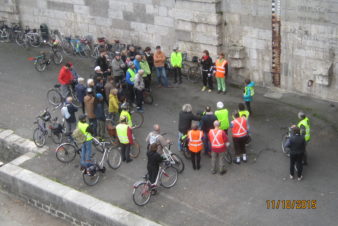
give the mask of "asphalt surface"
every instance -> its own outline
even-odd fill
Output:
[[[100,183],[93,187],[89,187],[84,184],[79,169],[79,157],[69,164],[62,164],[55,159],[55,146],[49,141],[50,151],[23,164],[24,167],[130,211],[166,225],[333,225],[337,225],[338,190],[337,169],[338,152],[337,129],[338,121],[336,104],[293,94],[285,94],[279,99],[270,99],[263,96],[268,90],[257,88],[253,108],[254,114],[250,121],[252,132],[252,142],[248,149],[249,159],[248,163],[239,165],[226,165],[227,173],[223,176],[210,174],[210,158],[202,156],[201,171],[193,171],[190,162],[185,159],[186,169],[179,177],[176,185],[170,189],[160,189],[158,195],[152,197],[146,207],[137,207],[132,200],[132,185],[146,173],[146,160],[144,139],[154,123],[159,123],[163,132],[168,133],[167,137],[176,142],[178,113],[184,103],[191,103],[194,111],[201,110],[207,105],[214,107],[217,101],[222,100],[232,113],[241,101],[241,89],[231,86],[226,96],[200,92],[200,86],[184,80],[183,84],[177,87],[168,89],[158,89],[154,81],[153,95],[155,99],[153,106],[145,106],[145,124],[134,133],[142,148],[140,156],[129,164],[123,164],[116,171],[108,168]],[[52,65],[46,72],[40,73],[36,72],[28,57],[38,53],[38,49],[24,50],[13,44],[0,44],[0,91],[1,103],[0,126],[10,128],[23,137],[32,138],[34,117],[47,105],[46,92],[57,80],[59,67]],[[298,121],[297,113],[301,109],[309,114],[312,127],[312,140],[308,147],[309,165],[304,168],[304,180],[300,182],[288,178],[289,160],[281,151],[281,138],[287,127]],[[316,200],[316,209],[267,209],[267,200]],[[80,75],[89,77],[90,60],[77,57],[71,60]],[[176,144],[172,150],[177,152]]]

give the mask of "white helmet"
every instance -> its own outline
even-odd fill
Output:
[[[224,106],[223,102],[220,101],[216,103],[218,104],[216,105],[218,109],[222,109]]]

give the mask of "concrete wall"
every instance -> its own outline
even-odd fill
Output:
[[[249,77],[260,85],[272,87],[271,64],[272,59],[271,48],[272,39],[271,22],[272,0],[122,0],[0,0],[0,16],[7,17],[13,20],[16,12],[23,24],[35,27],[42,23],[46,23],[53,29],[59,29],[63,34],[105,36],[112,40],[119,39],[127,43],[132,43],[144,46],[162,45],[168,56],[173,46],[179,46],[183,51],[187,51],[189,56],[198,55],[205,49],[209,50],[214,57],[221,50],[228,55],[232,70],[231,75],[234,80],[242,81],[244,77]],[[281,0],[281,36],[282,40],[281,61],[281,88],[286,90],[300,92],[327,99],[338,100],[338,67],[337,63],[338,35],[337,29],[338,13],[338,2],[334,0]],[[313,80],[313,85],[308,87],[309,80]]]

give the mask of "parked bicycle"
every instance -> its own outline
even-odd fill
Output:
[[[37,125],[37,128],[34,129],[33,134],[33,140],[36,146],[39,147],[43,147],[45,144],[47,136],[51,136],[52,141],[56,144],[60,144],[62,141],[65,130],[64,126],[57,121],[58,117],[52,118],[51,114],[48,110],[48,108],[46,108],[43,112],[36,117],[36,121],[33,123]]]
[[[74,38],[73,39],[70,35],[69,37],[65,37],[62,41],[61,46],[63,50],[66,55],[71,55],[90,56],[92,51],[91,50],[91,42],[85,38],[81,38],[77,36]]]
[[[59,84],[55,84],[53,89],[48,90],[47,95],[47,99],[49,103],[57,108],[63,106],[61,105],[65,102],[65,98],[62,96],[60,87],[62,86]],[[79,108],[81,105],[80,101],[79,101],[75,92],[75,91],[71,85],[70,88],[70,95],[73,99],[73,102],[72,102],[74,106]]]
[[[155,182],[153,185],[149,180],[149,175],[143,176],[144,180],[136,182],[133,186],[134,187],[133,192],[133,200],[136,205],[141,206],[146,205],[149,201],[153,192],[153,190],[159,187],[159,185],[160,185],[166,188],[170,188],[174,186],[176,184],[178,177],[177,169],[172,166],[171,165],[169,161],[165,161],[164,166],[160,166],[160,168]]]
[[[194,83],[198,82],[201,78],[202,74],[202,68],[197,56],[193,56],[191,60],[192,61],[188,61],[187,53],[185,51],[183,54],[182,52],[183,58],[183,62],[181,72],[182,70],[182,74],[186,76],[188,80],[192,81]]]
[[[26,25],[26,29],[21,32],[21,33],[17,35],[16,39],[16,43],[20,46],[26,47],[26,48],[30,46],[34,47],[38,47],[41,45],[42,41],[40,34],[37,29],[29,30],[31,29],[27,26]]]

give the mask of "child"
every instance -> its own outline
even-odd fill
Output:
[[[119,117],[119,112],[118,114],[119,108],[119,102],[117,94],[118,94],[118,90],[115,88],[113,88],[110,92],[109,96],[109,100],[108,109],[109,117],[111,118],[113,125],[116,125],[118,121]]]

